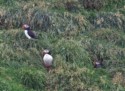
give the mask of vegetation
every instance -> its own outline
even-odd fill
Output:
[[[37,0],[0,0],[0,91],[125,91],[125,30],[125,0],[103,0],[103,3],[99,0]],[[42,64],[42,59],[39,52],[46,48],[50,49],[54,58],[53,68],[48,72]],[[21,28],[23,23],[26,23],[30,25],[33,31],[35,31],[38,36],[38,40],[28,40],[25,36]],[[103,61],[104,67],[100,68],[93,68],[93,62],[96,58],[98,60],[102,59]]]

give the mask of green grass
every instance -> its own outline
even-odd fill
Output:
[[[28,0],[30,1],[12,0],[8,1],[0,0],[0,7],[2,7],[0,10],[0,21],[2,21],[0,28],[0,91],[117,91],[125,91],[125,79],[124,81],[125,71],[124,67],[125,61],[125,43],[124,20],[125,16],[124,11],[124,0],[105,0],[105,4],[99,11],[91,9],[85,9],[79,1],[75,1],[78,8],[77,12],[68,11],[65,6],[66,0],[65,2],[58,0]],[[43,67],[42,63],[42,59],[39,53],[45,48],[50,49],[54,58],[53,69],[49,72]],[[38,36],[38,40],[28,40],[25,36],[21,27],[24,22],[30,24],[31,28],[36,32]],[[104,68],[94,69],[92,63],[93,57],[97,57],[95,56],[100,56],[104,61]]]

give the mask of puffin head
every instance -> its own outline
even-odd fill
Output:
[[[28,24],[23,24],[22,28],[25,30],[29,30],[30,28]]]
[[[102,67],[102,63],[99,61],[95,61],[94,63],[93,61],[94,68],[98,68]]]
[[[42,56],[44,56],[46,54],[51,54],[50,51],[51,50],[45,49],[42,51]]]

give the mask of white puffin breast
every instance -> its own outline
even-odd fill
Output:
[[[43,58],[44,64],[48,65],[52,65],[53,57],[51,55],[47,54],[45,54]]]
[[[32,38],[30,37],[27,30],[24,30],[24,32],[27,38],[30,39]]]

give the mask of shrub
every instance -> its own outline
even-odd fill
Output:
[[[100,0],[81,0],[81,1],[83,4],[84,8],[88,9],[92,9],[93,11],[93,9],[100,10],[104,5],[104,1]]]
[[[35,69],[28,69],[30,68],[26,69],[23,69],[25,68],[21,69],[19,73],[21,75],[19,76],[22,84],[27,87],[30,88],[37,90],[43,90],[44,91],[45,85],[45,79],[46,81],[45,74],[41,71],[39,71]]]
[[[109,69],[118,68],[120,67],[121,68],[125,66],[123,65],[125,61],[124,60],[125,57],[124,48],[121,48],[117,46],[113,45],[113,43],[108,43],[102,40],[94,40],[90,39],[92,40],[86,40],[88,41],[84,42],[85,47],[89,53],[92,61],[93,59],[93,57],[97,57],[97,59],[101,59],[99,58],[103,59],[104,64],[105,68]]]
[[[125,83],[124,77],[122,73],[120,72],[116,72],[113,77],[112,82],[115,84],[124,85]]]
[[[90,66],[89,68],[83,67],[82,68],[77,66],[77,65],[74,64],[74,65],[66,63],[62,58],[63,57],[59,55],[58,54],[55,58],[56,63],[55,61],[56,66],[55,69],[54,69],[51,71],[50,72],[49,78],[47,82],[49,84],[49,88],[47,89],[54,91],[58,90],[65,91],[84,91],[85,90],[90,91],[88,90],[96,91],[100,91],[105,89],[112,90],[109,88],[107,88],[113,85],[109,84],[107,84],[111,81],[108,79],[107,72],[104,71],[106,70],[100,69],[98,70],[90,69]],[[98,84],[99,83],[101,84]]]
[[[125,19],[123,18],[125,18],[123,14],[117,13],[99,13],[101,14],[96,14],[96,16],[92,18],[91,17],[90,15],[89,19],[91,23],[92,24],[93,24],[95,28],[115,28],[123,30],[125,29],[125,23],[124,25]]]
[[[115,9],[116,10],[120,9],[124,7],[125,1],[123,0],[105,0],[105,8],[104,9],[109,11],[113,11],[113,13]]]
[[[57,1],[53,2],[52,9],[56,9],[61,11],[65,9],[64,2],[65,1],[59,0],[55,0]]]
[[[57,90],[66,91],[68,90],[73,91],[77,91],[78,89],[83,90],[85,87],[84,83],[81,79],[80,77],[82,76],[80,76],[83,72],[83,74],[85,73],[87,69],[83,67],[84,68],[77,68],[79,67],[74,65],[68,64],[67,65],[65,61],[63,61],[62,57],[58,55],[58,56],[55,57],[55,62],[56,60],[55,64],[57,65],[54,70],[53,70],[49,73],[52,75],[49,75],[49,78],[47,82],[49,86],[49,88],[46,88],[54,91]]]
[[[15,0],[8,0],[10,1],[6,0],[1,0],[0,3],[0,5],[12,6],[15,5]]]
[[[102,28],[103,29],[98,29],[90,33],[91,38],[92,36],[95,40],[99,40],[102,41],[100,40],[105,41],[109,43],[112,43],[120,47],[125,47],[125,39],[124,32],[119,30],[106,29]]]
[[[64,34],[64,36],[74,36],[78,34],[83,31],[84,31],[88,28],[89,24],[89,22],[87,22],[86,18],[84,18],[86,17],[80,14],[76,15],[72,15],[71,13],[67,12],[66,12],[62,14],[54,13],[52,17],[51,18],[52,24],[50,28],[48,29],[51,31],[53,31],[57,33],[58,34]]]
[[[75,11],[79,10],[78,7],[78,6],[77,2],[73,1],[67,1],[65,4],[65,8],[69,11],[77,12]]]
[[[75,31],[73,30],[78,31],[82,30],[84,31],[87,26],[88,28],[88,23],[86,19],[83,15],[80,14],[76,15],[72,15],[71,13],[65,12],[66,13],[62,12],[61,14],[59,13],[51,12],[43,10],[40,8],[36,6],[37,7],[28,7],[25,9],[24,9],[21,7],[16,8],[7,10],[6,11],[5,13],[3,12],[0,19],[1,22],[0,23],[2,23],[0,28],[2,29],[3,28],[9,29],[12,28],[21,28],[22,24],[27,23],[29,24],[32,29],[36,29],[42,31],[53,31],[57,32],[68,31]]]
[[[36,28],[37,29],[41,29],[45,31],[48,29],[51,23],[50,19],[49,14],[45,12],[40,9],[36,8],[32,8],[25,11],[21,8],[14,8],[16,9],[12,9],[8,11],[6,11],[6,12],[2,17],[1,15],[0,21],[2,21],[2,26],[0,27],[8,29],[9,28],[19,28],[23,25],[22,24],[26,23],[30,25],[32,29]]]
[[[83,46],[82,48],[82,45],[76,41],[72,40],[68,40],[62,39],[56,44],[55,50],[56,48],[56,53],[61,55],[63,57],[66,62],[68,62],[72,64],[76,64],[82,67],[88,65],[90,64],[88,64],[89,62],[89,56],[87,50],[86,52]]]
[[[0,81],[0,91],[11,91],[8,84],[5,82],[1,80]]]

